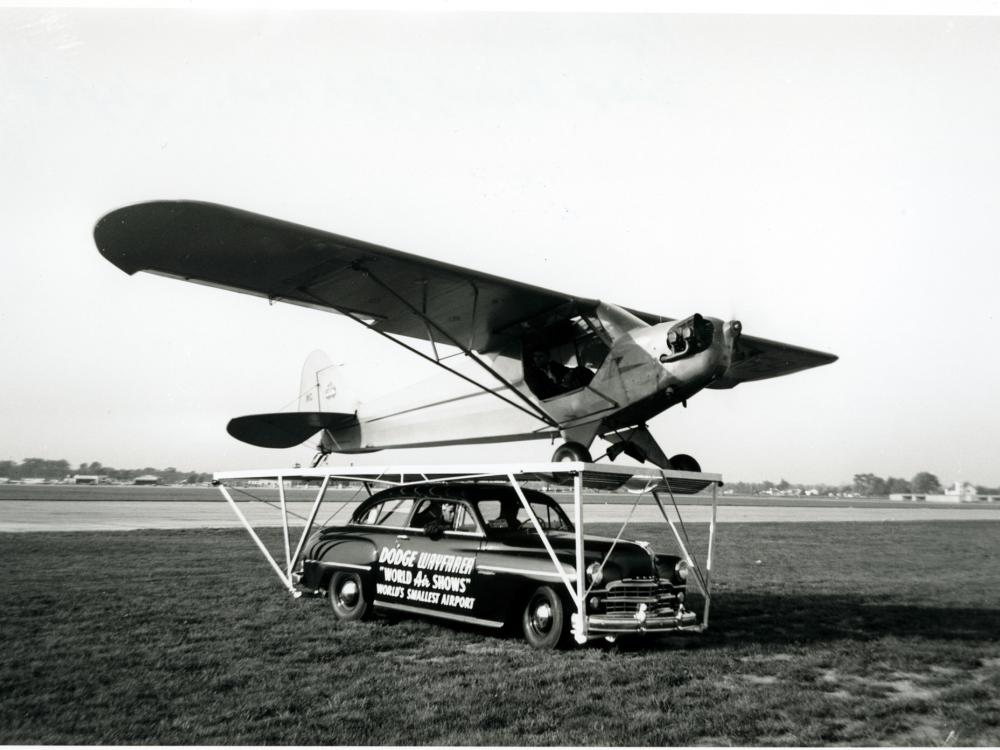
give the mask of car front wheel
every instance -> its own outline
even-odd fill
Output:
[[[347,571],[338,571],[332,575],[328,589],[330,602],[335,616],[341,621],[355,621],[365,619],[369,616],[371,608],[370,603],[366,598],[362,581],[358,573]]]
[[[525,638],[532,647],[544,650],[555,649],[564,643],[567,632],[564,607],[562,600],[551,586],[543,585],[534,590],[527,600],[522,616],[522,627]]]

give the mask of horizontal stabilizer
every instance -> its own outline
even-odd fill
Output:
[[[234,418],[227,425],[228,433],[239,440],[259,447],[276,448],[291,448],[304,442],[321,430],[328,429],[334,430],[345,428],[357,423],[356,414],[328,412],[281,412],[277,413],[250,415]]]

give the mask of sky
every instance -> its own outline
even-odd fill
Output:
[[[0,238],[3,250],[0,308],[0,459],[46,458],[209,471],[275,467],[310,460],[310,447],[275,452],[238,443],[224,431],[231,416],[280,410],[296,398],[300,367],[310,350],[326,349],[365,400],[434,374],[428,365],[338,316],[143,274],[130,278],[99,256],[90,233],[99,216],[123,205],[154,199],[196,199],[226,204],[556,290],[674,317],[701,314],[742,320],[746,333],[836,353],[838,363],[796,375],[702,394],[652,420],[650,428],[668,454],[687,453],[730,480],[848,483],[856,472],[908,477],[927,469],[943,480],[1000,486],[1000,351],[995,333],[1000,252],[1000,17],[383,12],[0,8]],[[553,445],[534,442],[386,452],[342,459],[354,463],[549,460]]]

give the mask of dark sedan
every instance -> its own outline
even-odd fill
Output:
[[[487,627],[519,625],[527,641],[536,648],[553,648],[569,642],[571,631],[578,632],[576,597],[576,538],[572,523],[558,503],[541,492],[523,489],[524,502],[511,485],[456,483],[397,487],[376,494],[360,504],[347,524],[323,529],[310,538],[296,581],[307,592],[328,595],[335,615],[342,620],[362,620],[377,611],[435,617]],[[584,541],[586,636],[600,637],[631,633],[659,633],[697,626],[695,614],[684,608],[687,563],[675,556],[654,554],[646,543],[586,535]]]

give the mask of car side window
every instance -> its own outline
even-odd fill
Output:
[[[414,528],[423,528],[428,524],[434,522],[440,524],[443,529],[450,529],[454,520],[455,506],[454,502],[435,499],[425,499],[419,503],[411,521],[410,526]]]
[[[543,529],[567,531],[572,531],[572,527],[562,513],[556,510],[556,508],[546,503],[532,502],[531,507],[533,512]]]
[[[502,502],[497,500],[483,500],[477,504],[488,529],[503,531],[533,527],[526,512],[520,503],[515,501]],[[534,515],[542,529],[572,531],[572,526],[556,505],[532,500],[530,504]]]
[[[453,530],[461,532],[472,533],[481,533],[479,526],[470,508],[460,504],[456,506]]]
[[[355,522],[365,525],[377,525],[391,527],[405,527],[408,518],[413,505],[413,500],[409,498],[397,498],[384,501],[373,506],[363,516],[358,518]]]
[[[501,517],[502,503],[497,500],[483,500],[478,503],[479,510],[488,528],[495,529],[509,529],[507,520]]]

